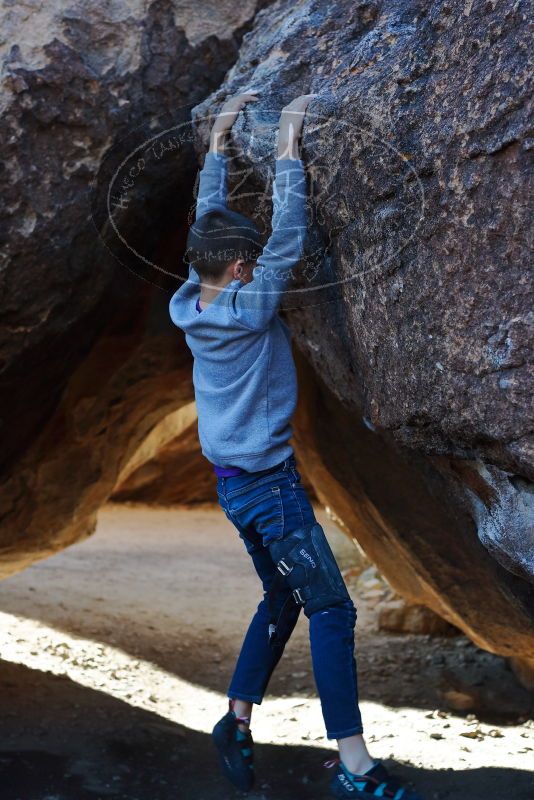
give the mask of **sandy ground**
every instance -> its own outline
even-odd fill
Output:
[[[227,708],[226,689],[243,634],[262,590],[238,535],[218,508],[171,510],[109,505],[101,511],[96,536],[0,584],[0,696],[0,800],[232,800],[241,796],[219,776],[209,733]],[[378,633],[373,609],[351,581],[349,586],[358,611],[356,646],[362,713],[369,750],[397,773],[416,784],[428,800],[534,800],[534,749],[533,698],[520,688],[503,659],[479,650],[461,636],[446,638]],[[331,773],[321,763],[334,754],[335,743],[326,740],[309,657],[307,619],[302,615],[261,706],[255,706],[252,720],[258,780],[249,800],[326,800]],[[475,697],[477,714],[447,710],[442,693],[451,688]],[[343,568],[350,564],[351,546],[317,510]]]

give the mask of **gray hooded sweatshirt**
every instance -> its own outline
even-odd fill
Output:
[[[306,179],[302,159],[277,159],[273,192],[272,234],[257,261],[252,282],[245,284],[239,279],[232,280],[199,315],[195,305],[200,293],[200,277],[190,264],[188,278],[170,299],[169,309],[172,322],[184,331],[186,342],[194,357],[193,380],[198,417],[198,433],[203,455],[212,463],[224,467],[236,466],[250,472],[268,469],[288,457],[293,451],[288,441],[292,434],[291,420],[297,401],[296,371],[292,355],[290,329],[277,314],[282,294],[288,285],[294,267],[302,257],[306,230]],[[209,211],[227,207],[227,156],[208,152],[201,173],[195,218]]]

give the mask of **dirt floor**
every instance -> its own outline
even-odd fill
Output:
[[[241,796],[219,776],[209,734],[214,723],[227,711],[226,689],[243,634],[262,590],[238,535],[218,508],[156,510],[143,507],[108,505],[100,513],[97,535],[0,583],[0,744],[0,800],[232,800]],[[356,646],[362,714],[369,750],[397,773],[414,782],[428,800],[534,800],[534,732],[532,696],[520,688],[504,659],[479,650],[461,635],[448,638],[387,634],[376,631],[376,611],[352,581],[349,586],[358,611]],[[312,676],[306,619],[302,614],[262,705],[253,707],[252,730],[256,743],[257,785],[248,800],[327,800],[330,772],[321,763],[334,754],[335,742],[327,741]],[[342,566],[349,566],[353,547],[317,509]],[[451,691],[472,698],[472,712],[448,711],[443,697]]]

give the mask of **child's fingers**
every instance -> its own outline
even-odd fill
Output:
[[[258,99],[255,95],[247,93],[243,93],[234,96],[226,100],[222,107],[225,110],[231,110],[240,109],[245,103],[250,101],[254,101]]]
[[[257,101],[258,99],[257,95],[252,93],[244,93],[237,96],[236,100],[241,103],[245,103],[251,101]]]
[[[222,111],[227,112],[239,113],[245,105],[249,102],[253,102],[259,99],[255,96],[247,94],[241,94],[227,100],[223,106]]]
[[[307,106],[311,100],[319,96],[319,95],[315,93],[311,94],[302,95],[296,98],[287,105],[282,109],[282,113],[286,111],[291,112],[300,112],[306,109]]]

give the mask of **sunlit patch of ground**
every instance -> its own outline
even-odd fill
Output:
[[[90,539],[0,584],[0,690],[2,697],[0,772],[4,800],[79,800],[112,797],[128,800],[223,800],[240,796],[219,777],[209,737],[214,722],[227,710],[226,689],[245,627],[261,595],[261,587],[237,534],[219,509],[153,510],[142,507],[108,506],[101,512],[98,533]],[[448,639],[378,634],[372,611],[352,592],[358,610],[357,647],[362,713],[370,750],[436,800],[532,800],[534,751],[532,722],[527,719],[529,701],[502,660],[478,650],[463,637]],[[326,740],[309,657],[307,622],[303,614],[261,706],[255,706],[252,725],[259,781],[251,800],[313,800],[326,797],[330,772],[320,766],[335,744]],[[440,686],[453,675],[474,682],[487,707],[474,718],[440,709]],[[332,525],[318,513],[325,529],[333,535]]]

